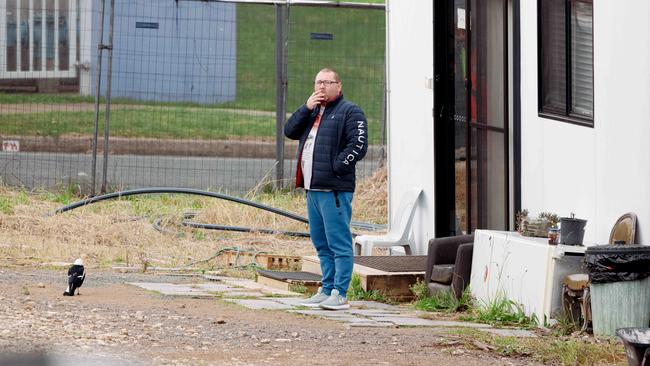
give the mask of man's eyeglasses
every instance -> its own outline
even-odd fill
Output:
[[[324,80],[317,80],[316,82],[315,80],[315,85],[318,86],[322,85],[329,86],[333,84],[338,84],[339,82],[340,81]]]

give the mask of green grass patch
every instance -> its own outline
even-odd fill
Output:
[[[598,340],[591,338],[586,340],[574,338],[561,338],[544,336],[524,338],[497,336],[474,329],[465,328],[451,330],[447,333],[460,337],[467,347],[475,347],[476,342],[489,346],[492,352],[509,357],[527,357],[544,364],[549,364],[569,366],[598,365],[625,365],[625,353],[622,345],[612,340]]]
[[[30,203],[29,195],[26,192],[21,190],[17,194],[9,196],[0,196],[0,213],[4,214],[9,215],[13,214],[15,206],[20,205],[26,205]]]
[[[159,108],[117,109],[110,111],[110,135],[116,137],[174,139],[201,139],[205,140],[224,139],[240,139],[251,138],[271,141],[275,139],[275,119],[271,116],[263,116],[216,109],[201,109],[178,107]],[[0,114],[0,134],[13,135],[26,135],[59,137],[65,135],[92,135],[94,128],[94,112],[71,112],[52,111],[40,113]],[[379,123],[369,123],[370,144],[380,143]],[[100,126],[103,126],[104,112],[100,112]]]
[[[74,202],[78,201],[84,198],[80,191],[79,187],[74,185],[61,185],[46,191],[45,190],[37,192],[38,197],[46,201],[58,203],[63,205],[67,205]]]
[[[4,197],[0,197],[0,212],[4,214],[10,215],[13,214],[14,210],[13,211],[14,207],[13,204],[9,198]]]
[[[362,288],[360,275],[356,273],[353,273],[346,297],[350,300],[356,300],[375,301],[387,303],[390,302],[384,295],[381,291],[377,290],[373,290],[367,291]]]
[[[511,300],[507,299],[503,293],[498,293],[495,297],[489,301],[475,301],[469,310],[467,315],[462,319],[495,325],[505,325],[516,326],[524,328],[535,328],[538,324],[537,316],[527,316],[524,311],[523,306]]]
[[[44,93],[35,93],[31,94],[19,93],[12,93],[0,92],[0,104],[24,104],[28,103],[33,104],[65,104],[88,103],[94,103],[95,99],[93,96],[82,96],[76,93],[58,93],[54,94]]]
[[[432,296],[416,300],[414,307],[419,310],[434,312],[455,312],[467,310],[471,305],[471,297],[469,291],[465,290],[459,300],[452,291],[441,291]]]
[[[308,291],[307,287],[302,284],[298,283],[293,283],[295,284],[289,284],[289,291],[290,291],[302,294],[310,294],[311,297],[310,291]]]
[[[415,298],[414,307],[419,310],[434,312],[456,312],[460,311],[464,312],[461,317],[462,320],[479,322],[500,326],[515,326],[525,328],[532,328],[537,326],[538,322],[535,316],[527,316],[524,311],[523,306],[511,300],[507,299],[503,293],[498,293],[497,296],[489,301],[477,301],[471,297],[470,287],[468,287],[464,290],[460,298],[456,298],[455,294],[451,291],[440,291],[430,297],[426,283],[422,281],[419,281],[409,287]]]

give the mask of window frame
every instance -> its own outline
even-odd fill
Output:
[[[547,0],[537,0],[538,56],[538,116],[544,118],[592,128],[595,126],[595,90],[594,67],[594,40],[593,38],[594,30],[592,25],[592,87],[593,92],[592,99],[592,116],[591,118],[571,112],[572,100],[572,59],[571,4],[576,2],[592,4],[592,23],[593,25],[593,0],[563,0],[564,8],[565,40],[565,80],[565,109],[563,113],[556,108],[551,108],[544,105],[544,89],[543,64],[544,60],[543,45],[543,39],[542,2]]]

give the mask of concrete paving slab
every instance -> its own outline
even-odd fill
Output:
[[[378,316],[376,317],[383,316],[414,316],[411,314],[404,314],[397,311],[386,310],[382,309],[351,309],[348,311],[352,314],[364,316]]]
[[[184,286],[192,288],[199,289],[206,291],[213,292],[220,292],[237,290],[237,288],[223,284],[202,283],[204,284],[196,284],[178,285],[175,286]]]
[[[269,298],[269,300],[275,301],[284,304],[296,307],[301,306],[300,303],[304,302],[307,298],[299,297],[277,297],[275,298]]]
[[[343,311],[332,311],[320,309],[296,309],[305,298],[296,296],[294,292],[273,289],[249,280],[236,279],[225,277],[220,277],[211,283],[191,284],[182,284],[133,282],[128,284],[151,291],[159,292],[166,295],[179,296],[204,297],[208,298],[221,296],[226,298],[225,301],[233,302],[251,309],[261,309],[286,310],[300,314],[320,317],[343,322],[350,326],[359,327],[421,326],[440,327],[456,327],[477,328],[495,335],[518,337],[535,337],[536,335],[530,331],[518,329],[497,329],[485,324],[465,322],[433,320],[417,317],[421,312],[411,310],[407,308],[370,301],[350,301],[352,309]],[[295,295],[287,298],[280,297],[265,298],[267,294]],[[236,299],[240,297],[255,297],[255,299]]]
[[[430,320],[430,321],[436,323],[433,325],[441,327],[458,327],[473,328],[480,329],[487,328],[491,328],[491,326],[487,324],[475,323],[470,322],[452,321]]]
[[[370,321],[372,322],[364,322],[350,323],[346,325],[349,327],[395,327],[395,324],[388,322],[376,322]]]
[[[212,281],[217,281],[215,282],[222,281],[229,278],[230,277],[228,277],[217,275],[206,275],[208,274],[201,276],[207,280]]]
[[[345,319],[341,320],[345,325],[359,327],[359,326],[372,327],[392,327],[397,326],[393,323],[389,322],[379,322],[374,320],[359,318],[353,318],[349,319]]]
[[[292,309],[292,307],[288,305],[269,300],[251,299],[223,299],[226,301],[235,303],[251,309],[257,310],[261,309],[276,310],[278,309],[283,310]]]
[[[350,303],[351,307],[358,308],[379,309],[392,310],[399,311],[400,307],[393,305],[372,301],[350,301]]]
[[[263,296],[265,295],[258,291],[248,291],[245,290],[241,291],[236,291],[222,292],[221,295],[225,298],[233,298],[250,297],[254,297],[258,298],[261,297],[265,297]]]
[[[365,318],[353,317],[348,318],[342,318],[341,321],[342,321],[349,324],[380,324],[395,325],[393,324],[394,323],[377,321]]]
[[[518,329],[511,329],[491,328],[485,328],[480,330],[486,332],[493,334],[506,337],[536,337],[538,336],[528,330]]]
[[[427,319],[408,317],[371,317],[369,318],[376,321],[389,322],[396,324],[394,325],[409,326],[438,326],[435,322]]]
[[[305,315],[316,316],[328,318],[343,319],[355,318],[360,319],[346,311],[336,311],[317,309],[312,310],[291,310],[288,312],[293,312]]]
[[[271,287],[265,286],[259,289],[259,290],[266,295],[282,296],[293,297],[298,296],[301,294],[295,292],[277,289]]]
[[[218,284],[181,284],[159,283],[138,283],[128,283],[128,284],[152,291],[156,291],[165,295],[176,296],[204,296],[208,297],[219,296],[216,294],[223,292],[237,290],[237,289],[226,285]]]
[[[299,293],[274,288],[264,285],[258,283],[251,280],[230,278],[225,278],[220,281],[226,284],[234,287],[238,287],[243,288],[260,291],[265,294],[269,295],[292,296],[292,297],[300,295]]]
[[[232,286],[245,288],[252,289],[259,289],[265,286],[254,281],[245,279],[234,278],[228,277],[224,277],[226,278],[221,279],[221,282]]]

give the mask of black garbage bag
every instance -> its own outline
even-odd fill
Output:
[[[650,276],[650,246],[640,245],[601,245],[587,248],[585,255],[585,263],[591,282],[596,283],[605,283],[640,280]]]

